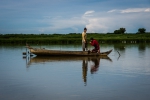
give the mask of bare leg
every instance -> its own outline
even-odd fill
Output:
[[[83,48],[83,51],[85,51],[85,48]]]

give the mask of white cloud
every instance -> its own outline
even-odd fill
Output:
[[[90,14],[96,12],[92,10],[91,11],[87,11],[84,13],[85,15]]]
[[[92,19],[89,17],[92,17],[94,12],[96,11],[90,10],[90,11],[86,11],[82,16],[76,16],[69,18],[65,18],[62,16],[50,17],[52,16],[46,16],[42,17],[45,18],[41,21],[39,22],[43,23],[47,23],[51,26],[43,28],[44,27],[42,27],[38,29],[39,31],[39,32],[54,31],[63,30],[69,28],[73,30],[75,30],[73,31],[77,33],[82,31],[79,30],[79,28],[83,27],[82,28],[87,26],[88,24],[89,26]]]
[[[116,30],[122,27],[126,28],[126,32],[137,32],[138,28],[142,27],[146,28],[147,31],[150,31],[150,23],[148,23],[148,20],[150,20],[150,13],[145,13],[143,17],[143,13],[145,12],[149,12],[149,8],[145,9],[147,8],[140,10],[142,9],[136,9],[136,8],[134,9],[116,10],[111,10],[107,12],[96,12],[92,10],[86,12],[79,16],[80,15],[73,16],[75,17],[66,18],[62,16],[55,17],[53,18],[48,16],[44,17],[44,20],[42,20],[42,23],[48,23],[49,25],[49,26],[44,28],[38,29],[41,32],[45,32],[50,31],[54,32],[61,31],[60,33],[66,29],[68,31],[67,29],[73,29],[69,32],[75,32],[79,33],[83,31],[82,29],[85,27],[87,27],[88,31],[86,32],[91,33],[101,33],[114,32],[114,30]],[[140,13],[130,13],[132,12],[142,12]],[[118,11],[120,11],[120,13],[114,13]],[[122,14],[121,12],[122,10]]]
[[[93,13],[96,11],[91,10],[90,11],[86,11],[83,16],[93,16]]]
[[[150,12],[150,8],[130,8],[122,10],[116,9],[114,9],[107,12],[109,13],[117,12],[124,13],[129,13],[142,12]]]
[[[148,9],[145,9],[145,12],[150,12],[150,8],[146,8]]]
[[[88,20],[88,24],[86,26],[88,30],[88,32],[96,33],[101,32],[107,32],[108,28],[105,24],[105,20],[107,23],[106,19],[107,21],[107,18],[100,18],[96,17],[98,18],[89,18]]]
[[[114,9],[109,11],[107,12],[109,13],[116,12],[118,10]]]
[[[124,0],[120,2],[116,0],[114,1],[110,0],[100,1],[94,1],[88,2],[81,0],[49,0],[31,0],[27,0],[20,2],[17,0],[13,1],[9,0],[5,0],[5,1],[0,3],[1,13],[0,12],[1,17],[0,22],[0,28],[5,30],[1,32],[8,33],[7,29],[8,30],[13,30],[8,32],[10,32],[16,33],[18,29],[19,30],[23,32],[31,33],[30,32],[38,33],[36,32],[57,33],[61,33],[78,32],[82,32],[84,27],[86,26],[88,28],[88,32],[112,32],[117,29],[121,27],[126,27],[127,31],[131,31],[134,29],[141,27],[145,27],[147,31],[150,31],[150,26],[149,22],[150,18],[150,10],[149,3],[147,0],[141,1],[133,0],[127,1],[129,0]],[[134,8],[139,6],[139,5],[145,7],[143,8]],[[119,9],[120,7],[123,8],[129,8],[127,9]],[[88,5],[90,4],[91,6]],[[58,8],[55,7],[60,7]],[[109,11],[107,10],[110,9]]]
[[[88,27],[88,32],[99,32],[97,33],[101,32],[104,33],[111,32],[115,32],[113,31],[122,27],[126,28],[126,32],[132,32],[136,33],[138,29],[138,28],[142,27],[146,28],[147,31],[150,31],[150,23],[148,23],[148,20],[150,20],[150,13],[146,13],[149,12],[150,12],[150,8],[133,8],[131,9],[132,8],[128,9],[120,10],[114,9],[107,12],[95,12],[93,16],[91,17],[85,17],[85,19],[89,22],[86,25],[87,29]],[[139,12],[137,13],[134,12]]]
[[[150,8],[128,8],[130,9],[121,10],[121,13],[127,13],[140,12],[150,12]]]
[[[86,21],[81,18],[83,17],[75,17],[69,18],[65,18],[61,16],[56,17],[52,18],[52,17],[47,16],[41,21],[39,22],[43,23],[47,23],[50,25],[48,27],[42,28],[44,27],[39,28],[39,32],[41,32],[41,30],[47,32],[45,31],[50,31],[56,33],[54,32],[61,31],[60,33],[66,33],[64,32],[63,31],[63,30],[68,29],[68,28],[73,30],[75,31],[70,31],[70,33],[74,32],[78,33],[79,31],[79,29],[78,28],[83,26],[86,25],[87,22]]]

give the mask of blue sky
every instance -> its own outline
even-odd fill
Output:
[[[0,3],[0,33],[3,34],[21,33],[28,34],[32,33],[33,34],[38,34],[43,33],[47,34],[60,33],[60,34],[67,33],[80,33],[82,32],[84,27],[87,27],[88,31],[86,32],[101,33],[114,32],[114,30],[116,30],[122,27],[126,28],[126,32],[129,33],[136,33],[138,30],[138,28],[145,28],[147,32],[150,32],[150,0],[1,0]]]

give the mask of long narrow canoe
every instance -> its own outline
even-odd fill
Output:
[[[38,56],[107,56],[108,55],[113,51],[111,50],[104,52],[98,53],[94,53],[87,51],[71,51],[57,50],[52,50],[42,49],[36,48],[28,47],[30,51],[30,53],[34,54]]]

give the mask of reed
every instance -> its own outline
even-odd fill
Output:
[[[81,33],[71,33],[69,34],[0,34],[0,43],[2,44],[6,44],[10,43],[15,44],[23,44],[27,43],[34,44],[77,44],[81,43]],[[89,42],[91,37],[92,37],[96,39],[101,43],[150,43],[150,34],[108,34],[92,33],[87,33],[88,40]]]

